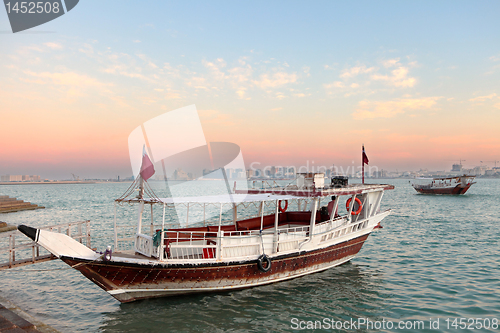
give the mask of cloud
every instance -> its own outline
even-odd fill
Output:
[[[287,97],[281,92],[277,92],[275,95],[275,97],[279,100],[281,100]]]
[[[444,145],[448,146],[452,145],[459,146],[464,146],[471,143],[478,142],[478,138],[473,136],[474,135],[466,134],[459,134],[459,135],[437,136],[429,138],[429,141],[435,144],[440,145]]]
[[[363,65],[364,66],[358,66],[343,70],[339,77],[344,79],[354,77],[360,74],[370,73],[376,71],[375,67],[371,67],[367,68],[367,67]]]
[[[338,77],[342,80],[323,85],[327,90],[340,89],[344,92],[346,97],[355,94],[363,93],[370,94],[377,90],[373,84],[374,82],[378,82],[384,85],[401,88],[406,88],[415,86],[417,79],[409,75],[409,68],[417,66],[416,61],[412,62],[405,66],[401,65],[400,58],[395,58],[382,61],[382,69],[374,66],[360,65],[344,69]],[[369,91],[367,90],[368,85],[372,87]],[[325,69],[332,68],[326,65]],[[361,91],[362,86],[366,89]],[[331,90],[329,94],[334,93]],[[356,82],[352,81],[356,78]]]
[[[112,74],[116,74],[131,78],[135,78],[147,81],[153,82],[153,80],[142,74],[136,71],[130,71],[130,69],[123,65],[113,65],[103,70],[105,73]],[[137,70],[141,71],[143,69],[138,68],[134,68]]]
[[[149,59],[146,55],[142,54],[137,54],[137,58],[138,57],[146,63],[149,67],[153,69],[157,69],[159,67]]]
[[[242,99],[251,99],[245,95],[249,87],[249,82],[253,74],[253,69],[251,65],[247,63],[247,57],[239,57],[238,62],[239,66],[228,68],[226,61],[221,58],[219,58],[211,62],[205,60],[202,62],[205,68],[208,69],[208,73],[201,75],[206,77],[207,86],[209,86],[213,89],[223,89],[225,84],[226,85],[235,92],[238,97]]]
[[[391,59],[384,61],[383,62],[383,66],[387,68],[392,67],[393,67],[399,64],[399,62],[400,58],[395,58],[397,59]]]
[[[297,93],[292,96],[298,97],[300,98],[304,97],[308,96],[307,97],[311,96],[310,92],[309,94],[299,93]]]
[[[48,42],[43,44],[51,49],[62,49],[63,47],[62,45],[58,43]]]
[[[229,76],[228,74],[228,79],[233,85],[234,86],[240,85],[241,83],[245,83],[249,81],[253,73],[252,67],[249,65],[244,66],[246,67],[234,67],[228,70]]]
[[[203,60],[203,64],[206,68],[210,70],[211,74],[212,77],[217,80],[223,80],[226,78],[226,74],[220,69],[226,67],[226,63],[222,58],[218,58],[215,62],[210,62]]]
[[[71,86],[75,86],[80,87],[84,86],[91,87],[102,87],[112,85],[110,84],[101,82],[93,78],[83,74],[79,74],[74,72],[56,73],[45,72],[37,73],[29,71],[24,71],[25,74],[30,76],[39,78],[41,79],[40,83],[47,83],[47,81],[51,81],[54,85]],[[42,79],[46,79],[45,81]]]
[[[345,86],[346,85],[342,82],[340,81],[335,81],[335,82],[328,84],[324,84],[324,86],[326,89],[339,88],[344,88]]]
[[[206,90],[207,91],[211,89],[207,86],[207,81],[205,78],[201,77],[192,77],[191,79],[186,81],[186,85],[187,85],[196,89]]]
[[[497,95],[496,93],[492,93],[492,94],[485,96],[481,96],[470,99],[468,100],[471,102],[482,102],[487,100],[488,99],[492,99],[496,97],[497,97]]]
[[[104,73],[123,76],[134,79],[138,79],[156,84],[161,83],[160,75],[162,70],[145,55],[143,54],[131,55],[124,53],[111,53],[108,51],[104,53],[98,52],[98,61],[103,64],[104,69],[101,69]]]
[[[357,109],[352,115],[354,119],[360,120],[364,119],[383,118],[390,118],[410,110],[415,110],[428,109],[434,106],[439,97],[427,97],[429,98],[413,99],[398,99],[391,101],[360,101]]]
[[[227,114],[225,114],[217,110],[198,110],[198,113],[200,116],[202,123],[207,124],[211,124],[219,126],[231,126],[235,125],[235,123],[232,116]]]
[[[384,81],[388,84],[397,87],[412,87],[416,84],[416,79],[412,77],[408,77],[409,69],[406,67],[401,66],[391,71],[391,75],[383,75],[375,74],[371,76],[371,79],[377,81]]]
[[[236,91],[236,94],[240,97],[238,98],[243,98],[241,99],[245,98],[246,89],[242,89],[244,88],[241,89]],[[247,99],[249,99],[248,97]]]
[[[84,43],[82,48],[79,48],[78,50],[83,53],[89,56],[95,53],[94,52],[92,45],[85,43]]]
[[[259,80],[253,80],[252,83],[256,86],[262,89],[273,88],[296,82],[297,80],[297,75],[294,73],[278,72],[271,75],[269,74],[262,74]]]
[[[270,111],[278,111],[283,110],[283,107],[280,107],[276,108],[270,109]]]
[[[311,76],[310,71],[310,67],[306,66],[305,65],[302,69],[304,74],[308,77],[310,77]]]

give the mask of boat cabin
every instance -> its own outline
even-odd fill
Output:
[[[381,200],[385,189],[392,189],[392,185],[379,185],[353,184],[340,187],[322,184],[322,188],[317,188],[319,177],[312,176],[312,182],[307,179],[299,180],[298,185],[286,186],[264,186],[251,188],[241,192],[237,191],[226,195],[173,198],[122,198],[115,201],[116,205],[139,204],[139,218],[135,228],[121,224],[115,213],[115,251],[125,252],[121,245],[129,241],[128,252],[155,260],[174,263],[247,260],[255,259],[264,254],[270,257],[330,246],[335,243],[344,241],[353,237],[369,233],[389,212],[381,212]],[[133,235],[129,231],[135,229]],[[172,218],[176,214],[177,219]]]

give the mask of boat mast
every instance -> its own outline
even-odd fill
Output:
[[[144,208],[144,198],[143,200],[144,192],[144,180],[141,175],[139,175],[140,179],[139,188],[139,194],[137,198],[138,198],[140,203],[139,208],[138,224],[137,229],[137,234],[141,234],[142,232],[142,216]]]

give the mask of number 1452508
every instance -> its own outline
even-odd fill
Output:
[[[478,330],[483,329],[498,329],[499,325],[499,320],[496,318],[489,319],[491,318],[448,318],[445,320],[447,325],[447,329],[453,328],[458,329],[467,329],[471,330],[478,329]]]
[[[26,13],[30,14],[53,13],[57,13],[61,10],[59,2],[27,2],[16,1],[12,2],[8,2],[5,4],[8,14],[13,13],[20,13],[24,14]]]

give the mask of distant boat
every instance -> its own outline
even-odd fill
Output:
[[[471,185],[475,184],[474,180],[476,176],[466,175],[456,177],[436,178],[416,178],[412,185],[415,190],[420,193],[427,194],[449,194],[454,195],[465,194]]]

